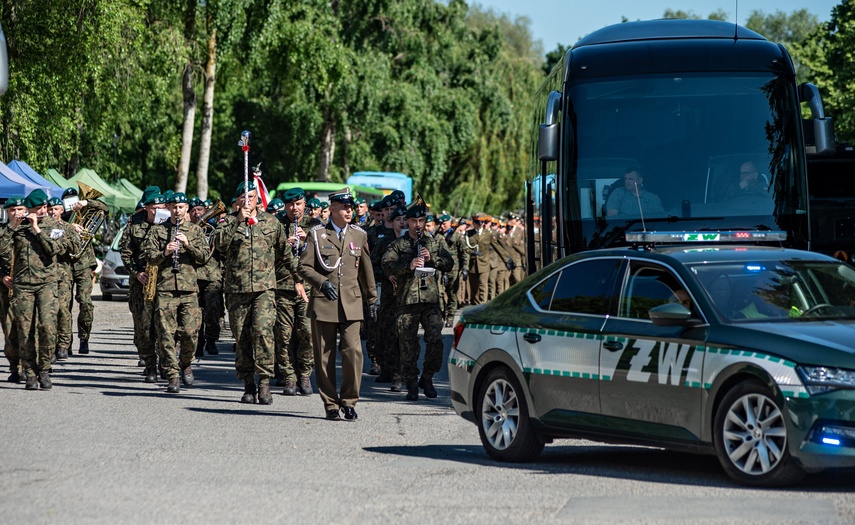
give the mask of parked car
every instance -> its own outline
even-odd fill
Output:
[[[489,303],[465,310],[457,327],[448,365],[453,405],[457,413],[477,425],[483,446],[491,457],[504,461],[531,461],[551,439],[573,437],[715,454],[729,476],[746,485],[775,486],[795,483],[806,473],[833,467],[855,467],[855,269],[848,264],[817,253],[780,248],[716,245],[592,251],[567,257],[530,276]]]
[[[103,300],[111,300],[114,295],[127,297],[129,293],[129,273],[123,264],[119,250],[119,245],[125,229],[124,226],[116,235],[112,243],[105,254],[100,275],[100,284]]]

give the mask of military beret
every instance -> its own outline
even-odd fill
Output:
[[[341,202],[339,203],[354,205],[354,198],[348,186],[338,191],[330,194],[329,194],[328,198],[330,202]]]
[[[363,204],[365,203],[365,199],[360,197],[358,197],[354,200],[354,204],[357,205]]]
[[[390,196],[396,199],[404,199],[405,195],[403,191],[399,190],[395,190],[391,192]]]
[[[385,208],[394,207],[399,204],[397,199],[391,195],[388,195],[383,198],[379,204],[380,208]]]
[[[273,198],[268,204],[267,209],[266,207],[266,212],[270,213],[274,213],[284,208],[285,204],[281,199],[277,198]]]
[[[213,206],[213,201],[209,198],[203,201],[204,206],[207,208],[209,208]]]
[[[245,182],[247,181],[242,181],[237,187],[234,196],[235,200],[244,194],[246,191],[247,184]],[[252,191],[256,189],[255,182],[249,179],[248,186],[249,191]]]
[[[406,219],[415,218],[419,218],[427,216],[427,209],[422,206],[413,206],[406,211]]]
[[[163,199],[164,197],[164,202],[170,202],[170,199],[174,192],[173,190],[167,190],[162,193]]]
[[[57,197],[53,197],[48,200],[48,205],[52,207],[55,206],[63,206],[63,203],[61,199]]]
[[[327,209],[328,209],[330,205],[329,202],[325,201],[320,202],[320,206],[322,210]]]
[[[447,214],[444,214],[439,216],[438,221],[441,222],[451,221],[452,220],[451,216]]]
[[[434,215],[427,215],[425,219],[425,221],[426,223],[435,222],[436,220]]]
[[[381,209],[380,205],[382,201],[380,200],[372,200],[369,204],[369,210],[374,211],[381,211]]]
[[[303,189],[298,187],[294,187],[296,188],[291,188],[286,191],[280,199],[285,203],[293,202],[305,198],[305,194]]]
[[[148,195],[144,201],[144,205],[164,204],[166,201],[163,195],[159,193],[153,193]]]
[[[62,198],[63,199],[68,196],[78,196],[78,192],[77,189],[73,188],[68,188],[63,191],[61,199]]]
[[[136,205],[136,209],[140,209],[144,207],[144,203],[143,200],[139,200],[137,204]]]
[[[14,196],[8,198],[4,204],[4,209],[8,209],[13,207],[24,206],[25,201],[24,197],[18,196]]]
[[[149,195],[156,194],[161,194],[161,190],[159,186],[152,185],[145,188],[141,199],[144,203],[146,201]]]
[[[316,208],[320,208],[320,201],[316,198],[312,198],[307,201],[307,208],[312,209]]]
[[[186,194],[182,192],[173,192],[169,197],[167,201],[169,203],[188,203],[188,200]]]
[[[197,197],[193,197],[192,199],[189,199],[188,203],[190,208],[191,208],[199,206],[205,206],[204,201],[203,201]]]
[[[404,216],[408,213],[406,207],[402,206],[398,206],[391,212],[390,216],[390,220],[394,220],[398,217]]]
[[[39,189],[34,189],[26,198],[24,204],[27,208],[33,208],[38,207],[47,203],[48,199],[47,194],[43,190]]]

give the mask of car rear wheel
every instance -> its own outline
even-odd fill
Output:
[[[540,453],[545,443],[535,432],[530,422],[526,400],[518,381],[511,371],[503,366],[489,371],[481,387],[476,401],[479,408],[479,433],[483,446],[491,457],[500,461],[521,462],[534,460]]]
[[[788,450],[788,433],[784,414],[769,388],[759,381],[752,380],[739,383],[724,396],[715,415],[714,434],[714,444],[718,459],[729,476],[741,483],[754,486],[781,486],[794,483],[803,477],[805,472],[793,459]]]

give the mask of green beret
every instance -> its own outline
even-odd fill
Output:
[[[63,203],[61,199],[57,197],[53,197],[48,200],[48,205],[52,207],[55,206],[63,206]]]
[[[166,201],[163,195],[159,193],[152,193],[147,196],[143,203],[145,205],[164,204]]]
[[[143,200],[140,200],[136,205],[136,209],[139,209],[144,207],[144,203]]]
[[[146,202],[148,196],[155,194],[161,194],[161,190],[159,186],[153,186],[149,186],[144,189],[141,199],[142,202]]]
[[[374,211],[381,211],[380,203],[383,201],[379,200],[372,200],[369,204],[369,210]]]
[[[284,208],[285,204],[281,199],[277,198],[273,198],[268,204],[267,209],[266,207],[266,212],[270,213],[274,213]]]
[[[27,208],[33,208],[38,207],[47,203],[48,199],[47,194],[43,190],[39,189],[34,189],[26,198],[24,204]]]
[[[191,208],[199,206],[205,206],[204,201],[203,201],[197,197],[193,197],[192,199],[189,199],[188,204],[190,208]]]
[[[296,187],[288,189],[283,195],[282,198],[283,203],[288,203],[296,201],[305,198],[305,194],[302,188]]]
[[[246,192],[246,185],[244,180],[237,187],[234,196],[235,200],[241,196]],[[248,185],[249,191],[252,191],[256,189],[255,183],[253,180],[249,180]]]
[[[164,197],[164,202],[170,202],[170,198],[171,198],[174,192],[173,190],[167,190],[162,193],[163,199]]]
[[[451,221],[452,220],[451,216],[447,214],[443,214],[438,218],[439,222]]]
[[[390,216],[390,220],[394,220],[398,217],[405,216],[408,212],[405,206],[398,206],[391,212]]]
[[[365,203],[365,199],[360,197],[358,197],[354,200],[354,204],[357,205],[363,204]]]
[[[4,205],[4,209],[8,209],[13,207],[24,206],[25,201],[24,197],[18,196],[12,196],[14,197],[9,197],[6,201]]]
[[[68,196],[75,196],[79,195],[77,189],[73,188],[68,188],[63,191],[61,199],[62,198],[63,199]]]
[[[203,205],[207,208],[209,208],[213,206],[213,202],[210,198],[203,200]]]
[[[414,206],[406,211],[406,219],[413,218],[419,218],[427,216],[427,211],[425,207],[421,206]]]
[[[431,222],[435,222],[435,218],[434,215],[427,215],[425,221],[426,223]]]
[[[317,198],[313,198],[308,200],[307,204],[307,208],[312,209],[316,208],[320,208],[321,205],[319,200]]]
[[[188,199],[185,193],[181,192],[173,192],[169,197],[167,201],[169,203],[188,203]]]
[[[325,201],[322,201],[320,204],[321,209],[323,210],[328,209],[330,205],[329,202]]]

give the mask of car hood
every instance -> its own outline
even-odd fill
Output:
[[[727,342],[738,347],[747,347],[786,358],[798,363],[855,368],[855,321],[820,321],[800,322],[777,323],[747,323],[732,327],[728,332]]]

